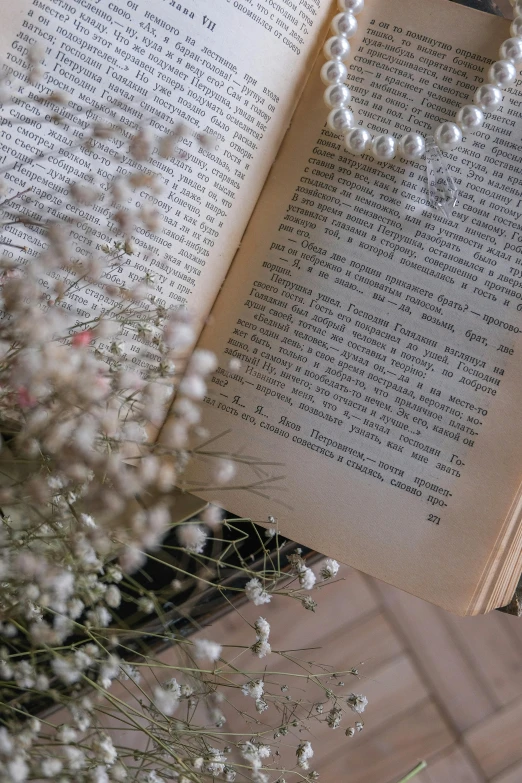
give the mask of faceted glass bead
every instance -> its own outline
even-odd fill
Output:
[[[433,137],[429,136],[426,141],[426,163],[427,169],[428,203],[435,209],[442,211],[447,218],[450,218],[458,200],[458,189],[446,166],[443,156]]]

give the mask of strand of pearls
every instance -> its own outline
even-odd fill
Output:
[[[325,103],[330,111],[327,122],[330,129],[335,133],[344,136],[347,150],[355,156],[370,152],[377,161],[390,161],[399,156],[407,160],[418,160],[425,155],[426,139],[421,133],[408,132],[398,140],[392,134],[379,134],[374,137],[368,129],[356,125],[354,115],[348,107],[351,100],[351,92],[346,83],[348,72],[345,63],[350,54],[350,39],[357,31],[358,25],[356,17],[364,8],[364,0],[338,0],[339,13],[334,17],[331,28],[334,35],[325,42],[324,51],[327,61],[321,69],[321,79],[327,87],[324,96]],[[480,129],[485,119],[485,113],[495,111],[500,105],[503,98],[502,90],[514,84],[517,77],[517,67],[522,61],[522,0],[510,0],[515,12],[515,17],[510,30],[512,36],[501,45],[499,52],[499,60],[493,63],[488,72],[487,82],[478,88],[474,96],[474,103],[462,106],[456,114],[454,122],[442,122],[434,131],[434,140],[441,151],[449,151],[459,146],[463,139],[463,135],[473,133]]]

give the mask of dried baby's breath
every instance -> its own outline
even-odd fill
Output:
[[[123,143],[138,166],[122,175],[115,151],[103,184],[92,174],[64,188],[64,202],[84,216],[76,222],[48,216],[45,210],[26,215],[31,193],[13,194],[6,179],[0,185],[4,222],[25,231],[37,228],[43,250],[28,260],[24,244],[0,262],[0,432],[3,438],[0,501],[0,779],[17,783],[41,779],[98,783],[193,783],[209,780],[283,781],[278,746],[293,743],[291,766],[301,780],[314,780],[312,737],[318,722],[339,726],[347,706],[360,716],[367,704],[363,695],[345,692],[343,681],[324,664],[306,663],[298,653],[286,651],[284,635],[273,633],[268,618],[245,624],[244,645],[213,637],[212,626],[198,633],[191,615],[200,595],[220,596],[229,608],[238,611],[241,597],[267,611],[290,600],[304,623],[316,607],[317,574],[297,549],[290,558],[291,574],[286,571],[276,519],[270,515],[267,535],[260,527],[255,552],[247,562],[241,554],[249,522],[230,518],[213,504],[196,519],[178,521],[171,491],[183,482],[190,459],[204,458],[210,486],[225,487],[238,480],[236,458],[195,446],[201,437],[201,404],[218,361],[212,353],[197,349],[186,363],[184,354],[194,343],[197,328],[187,311],[160,304],[153,266],[130,277],[135,249],[134,232],[161,232],[161,215],[155,204],[162,185],[154,171],[154,149],[165,159],[182,155],[180,147],[189,135],[204,149],[214,149],[215,139],[177,122],[161,139],[146,124],[130,128],[89,107],[91,120],[77,146],[86,155],[99,144]],[[0,103],[26,102],[26,109],[45,103],[63,104],[67,97],[53,92],[25,98],[0,75]],[[45,51],[29,47],[27,81],[33,85],[42,77]],[[99,306],[77,318],[69,315],[68,304],[83,299],[86,288]],[[227,732],[227,721],[235,710],[242,716],[245,733]],[[323,581],[337,575],[339,565],[327,559],[319,571]],[[123,727],[134,733],[131,745],[105,726]],[[59,723],[33,717],[59,707]],[[156,651],[167,647],[175,653],[169,664],[160,662]],[[154,569],[166,571],[165,587],[154,587]],[[105,238],[98,246],[90,240],[94,225]],[[282,664],[287,672],[284,683],[275,685]],[[309,702],[302,696],[306,684],[314,690]],[[91,207],[101,218],[88,222]],[[238,360],[232,360],[229,370],[240,371]],[[363,728],[359,719],[349,733]],[[275,728],[267,729],[270,714]]]

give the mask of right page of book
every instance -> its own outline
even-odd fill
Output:
[[[214,440],[211,449],[240,455],[240,470],[230,490],[209,489],[205,495],[231,510],[260,520],[273,513],[285,535],[462,615],[491,608],[491,587],[484,594],[485,574],[492,578],[505,559],[505,543],[512,540],[522,461],[522,420],[518,414],[522,368],[519,357],[522,299],[522,80],[508,91],[500,111],[487,117],[484,127],[444,158],[460,189],[459,203],[450,219],[427,205],[425,162],[376,163],[369,155],[354,159],[326,126],[320,56],[201,342],[217,352],[221,361],[206,401],[206,420]],[[372,0],[361,15],[348,66],[355,118],[375,133],[417,130],[427,134],[472,99],[509,32],[509,22],[441,0]],[[504,592],[515,589],[517,562]]]

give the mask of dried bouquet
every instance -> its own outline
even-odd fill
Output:
[[[59,783],[107,783],[111,781],[275,781],[316,779],[311,738],[319,722],[350,737],[361,729],[366,699],[342,679],[359,677],[356,669],[341,672],[302,661],[302,655],[285,650],[285,639],[271,639],[267,614],[270,602],[297,601],[305,622],[316,608],[315,593],[338,575],[338,563],[325,559],[314,572],[297,548],[280,538],[273,517],[268,530],[226,516],[212,505],[196,519],[180,518],[178,494],[189,459],[206,459],[209,485],[218,487],[233,479],[235,458],[211,450],[201,426],[199,405],[217,360],[205,350],[182,359],[196,336],[187,310],[166,310],[148,270],[138,279],[128,271],[136,226],[160,232],[162,219],[151,201],[138,202],[137,192],[159,193],[154,159],[181,157],[180,141],[192,132],[180,124],[160,139],[145,125],[131,127],[122,104],[120,122],[109,116],[102,105],[77,114],[82,131],[73,147],[46,150],[25,161],[22,169],[71,154],[89,156],[101,145],[115,165],[102,181],[94,176],[69,182],[57,210],[55,195],[30,188],[17,193],[9,189],[11,165],[1,170],[0,347],[0,781],[12,783],[53,778]],[[6,70],[0,81],[3,129],[9,128],[9,107],[16,103],[18,123],[61,122],[58,107],[68,99],[39,85],[43,52],[29,51],[27,81],[21,90]],[[257,616],[245,620],[243,643],[226,645],[210,639],[196,610],[210,592],[237,613],[246,600]],[[122,141],[136,165],[131,173],[118,174],[115,140]],[[104,216],[103,231],[112,241],[101,244],[88,215]],[[79,319],[71,314],[70,304],[87,298],[95,304]],[[211,138],[198,136],[199,145],[211,145]]]

